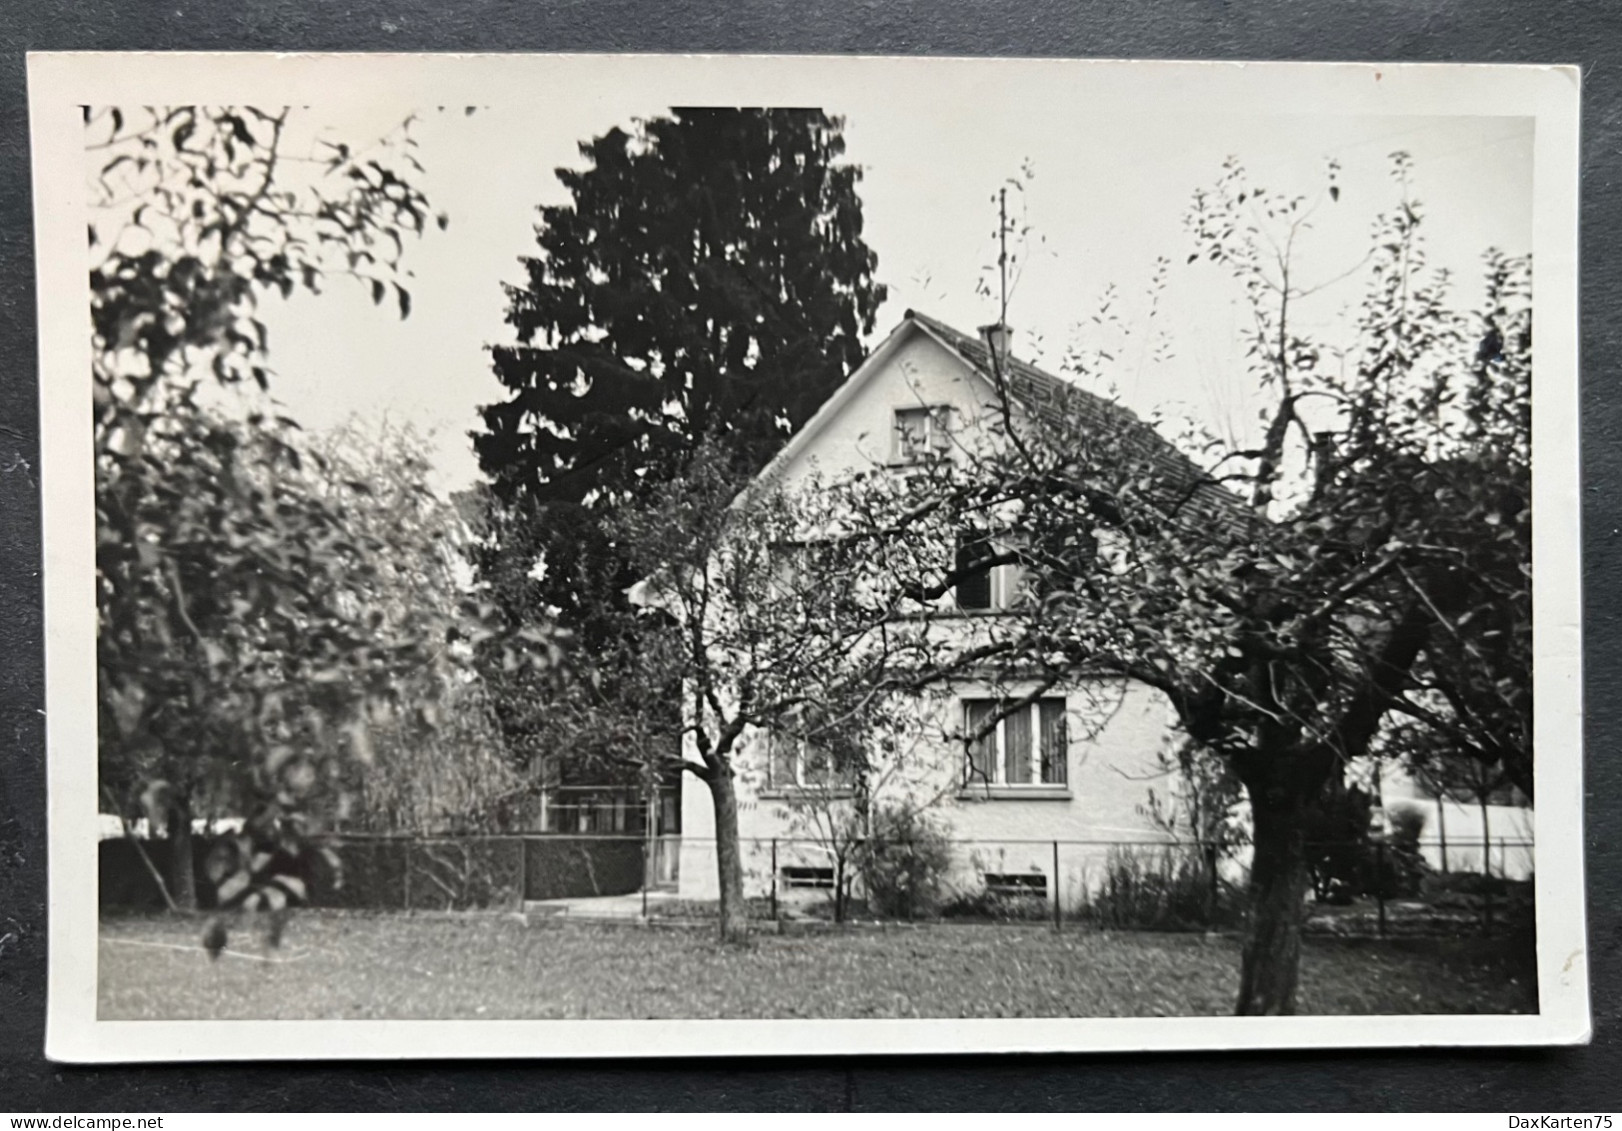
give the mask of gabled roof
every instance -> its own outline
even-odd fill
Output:
[[[1170,497],[1189,497],[1188,505],[1205,517],[1244,523],[1253,517],[1249,507],[1130,410],[1011,355],[1003,359],[1003,375],[1010,397],[1039,419],[1060,429],[1079,420],[1091,431],[1112,435],[1133,455],[1151,465]],[[998,377],[988,345],[979,334],[969,335],[917,311],[907,310],[905,320],[920,326],[957,355],[989,383],[995,384]]]
[[[1010,395],[1021,408],[1060,430],[1078,419],[1087,429],[1116,438],[1126,449],[1152,466],[1169,500],[1183,501],[1196,518],[1241,525],[1253,521],[1253,514],[1243,501],[1213,479],[1153,428],[1124,407],[1024,361],[1011,357],[1004,359],[1005,378]],[[967,334],[917,311],[908,310],[900,324],[874,349],[851,376],[789,440],[761,472],[757,481],[766,480],[803,450],[881,368],[898,346],[916,333],[927,334],[993,387],[998,379],[987,343],[979,336]]]

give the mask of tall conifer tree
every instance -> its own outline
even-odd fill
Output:
[[[885,291],[874,279],[876,256],[863,240],[858,166],[843,162],[842,123],[817,109],[681,109],[581,144],[585,168],[557,170],[571,201],[539,209],[538,253],[523,260],[528,278],[508,288],[508,316],[517,341],[492,348],[494,369],[509,395],[486,409],[475,442],[481,466],[508,518],[480,566],[511,616],[551,605],[588,647],[614,630],[598,621],[605,600],[635,580],[604,530],[605,517],[644,488],[680,473],[701,438],[718,439],[746,472],[762,465],[790,433],[804,423],[856,365]]]

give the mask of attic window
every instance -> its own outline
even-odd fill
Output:
[[[911,406],[895,409],[892,437],[892,458],[895,463],[904,464],[921,462],[946,451],[950,440],[950,408],[946,406]]]

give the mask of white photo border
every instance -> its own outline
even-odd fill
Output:
[[[799,1054],[1100,1051],[1392,1046],[1490,1046],[1580,1043],[1590,1036],[1582,829],[1581,577],[1577,308],[1579,74],[1574,67],[1429,64],[1226,63],[830,56],[148,54],[52,53],[29,56],[29,88],[39,314],[49,833],[49,972],[46,1056],[68,1062],[437,1057],[596,1057]],[[1249,113],[1507,116],[1535,118],[1533,240],[1537,352],[1533,399],[1536,833],[1539,1014],[1522,1016],[1317,1016],[1246,1018],[944,1020],[104,1021],[97,1019],[96,631],[90,339],[85,250],[82,105],[194,103],[468,105],[536,104],[550,91],[647,90],[649,105],[820,105],[851,84],[977,88],[1040,106],[1059,96],[1145,112]]]

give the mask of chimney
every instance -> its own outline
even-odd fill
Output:
[[[993,360],[994,367],[999,373],[1004,369],[1009,359],[1009,341],[1012,330],[1006,323],[1000,322],[979,327],[979,333]]]

